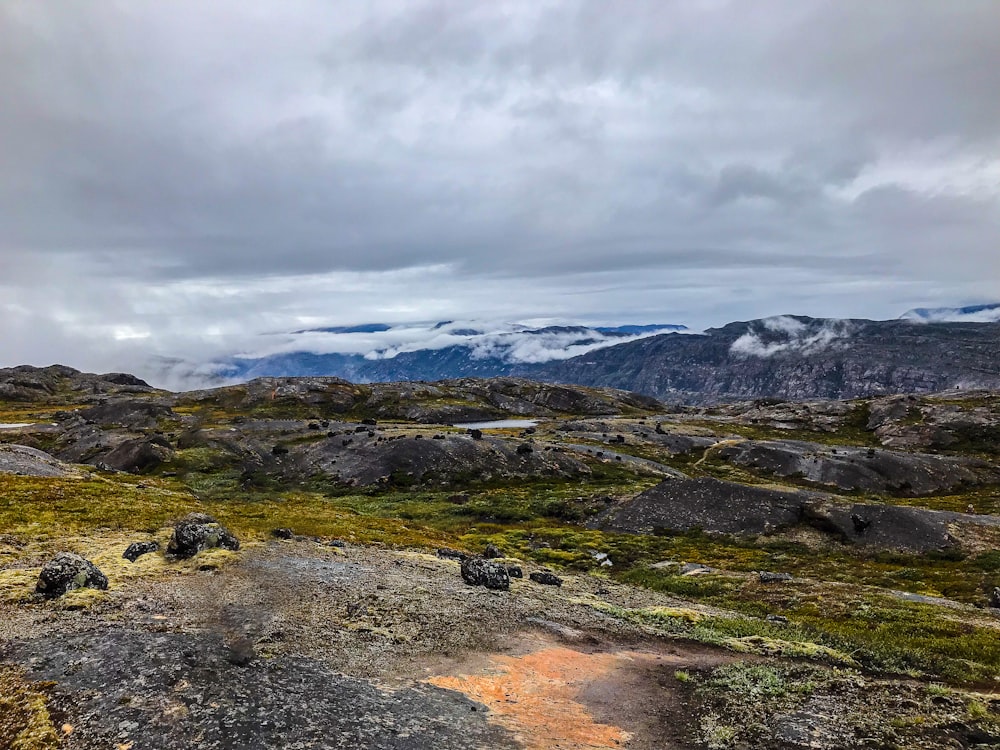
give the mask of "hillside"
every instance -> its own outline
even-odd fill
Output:
[[[759,398],[804,399],[845,399],[903,393],[927,393],[957,388],[1000,388],[1000,323],[916,323],[909,321],[834,320],[789,316],[732,324],[697,335],[667,334],[621,344],[563,361],[543,364],[530,371],[532,377],[559,382],[627,389],[665,400],[693,403]]]

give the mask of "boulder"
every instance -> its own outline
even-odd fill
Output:
[[[456,560],[461,561],[465,560],[471,556],[466,553],[458,550],[447,548],[439,548],[436,553],[439,558]]]
[[[779,573],[763,571],[758,571],[758,578],[760,583],[777,583],[790,581],[794,578],[791,574],[785,573]]]
[[[461,574],[466,583],[470,585],[481,585],[493,590],[508,590],[510,585],[510,578],[506,566],[480,558],[466,558],[461,565]]]
[[[561,578],[552,573],[551,571],[544,570],[542,571],[534,571],[529,576],[530,580],[543,585],[561,586],[563,582]]]
[[[134,562],[141,556],[155,552],[159,549],[159,543],[155,541],[146,541],[144,542],[134,542],[130,544],[122,555],[123,559],[129,560],[130,562]]]
[[[996,608],[1000,608],[1000,587],[993,587],[990,597],[990,607]]]
[[[271,536],[277,539],[288,540],[294,539],[294,533],[292,529],[285,527],[272,529]]]
[[[160,436],[155,436],[151,438],[138,438],[124,441],[113,450],[102,458],[101,463],[103,467],[108,467],[114,470],[135,473],[139,473],[152,470],[173,457],[174,453],[169,443],[166,439]]]
[[[504,557],[503,553],[499,549],[495,544],[490,543],[486,547],[482,556],[487,559],[494,559]]]
[[[517,565],[509,565],[505,567],[510,578],[514,578],[523,579],[523,572],[521,567]]]
[[[240,543],[232,533],[211,516],[200,513],[191,513],[176,523],[172,537],[167,549],[167,553],[175,558],[185,559],[193,556],[203,550],[217,547],[234,551],[240,549]]]
[[[44,565],[40,573],[35,592],[48,599],[59,597],[71,590],[79,588],[90,588],[105,590],[109,587],[106,577],[93,563],[74,553],[61,553]]]

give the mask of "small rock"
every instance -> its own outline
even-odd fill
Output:
[[[784,582],[792,580],[793,576],[787,573],[778,573],[762,571],[758,571],[758,576],[760,583],[771,583]]]
[[[769,614],[765,618],[767,622],[774,624],[783,625],[787,625],[789,622],[788,618],[784,616],[778,615]]]
[[[463,561],[470,557],[467,553],[457,550],[449,548],[439,548],[436,553],[439,558]]]
[[[377,426],[377,421],[372,418],[366,418],[361,420],[361,425],[373,426]]]
[[[481,430],[477,429],[471,429],[467,432],[473,440],[480,440],[483,438],[483,434]]]
[[[713,568],[699,563],[685,563],[680,568],[680,574],[686,576],[706,574],[715,572]]]
[[[274,445],[271,450],[272,455],[279,456],[288,454],[289,449],[283,446],[279,445]]]
[[[1000,587],[993,587],[990,598],[990,606],[994,608],[1000,608]]]
[[[461,562],[461,574],[466,583],[472,585],[481,585],[492,590],[509,590],[510,578],[507,570],[503,565],[480,558],[467,558]]]
[[[508,565],[506,567],[508,574],[510,578],[514,578],[523,579],[523,572],[521,567],[517,565]]]
[[[561,586],[563,582],[561,578],[549,571],[534,571],[529,576],[530,580],[543,585]]]
[[[328,546],[332,547],[341,548],[346,548],[347,546],[346,542],[340,539],[335,539],[328,542]]]
[[[77,554],[64,552],[59,554],[43,566],[35,589],[36,593],[50,599],[58,597],[73,589],[82,588],[92,588],[106,591],[108,587],[108,579],[93,563]]]
[[[494,559],[504,557],[503,553],[499,549],[495,544],[490,543],[486,547],[482,556],[487,559]]]
[[[121,557],[134,563],[140,556],[154,552],[159,549],[159,543],[155,541],[148,541],[144,542],[134,542],[129,545]]]
[[[209,515],[198,513],[192,513],[176,523],[172,537],[167,549],[167,553],[175,557],[183,559],[190,558],[202,550],[218,547],[234,551],[239,549],[240,543],[232,533]]]
[[[532,446],[526,443],[518,445],[516,452],[519,455],[525,455],[533,453],[533,449]]]
[[[272,529],[271,533],[272,537],[279,539],[288,540],[294,539],[294,533],[292,529],[285,527]]]

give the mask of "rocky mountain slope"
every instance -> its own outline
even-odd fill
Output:
[[[709,406],[671,406],[623,391],[503,378],[358,385],[334,378],[261,378],[242,385],[183,393],[160,392],[121,376],[88,375],[62,368],[17,368],[15,397],[1,397],[0,434],[0,746],[34,750],[161,747],[338,747],[626,750],[977,748],[1000,744],[1000,391],[970,390],[837,401],[750,401]]]
[[[626,343],[559,362],[546,363],[530,370],[532,377],[559,382],[622,388],[666,400],[694,403],[757,398],[805,399],[843,399],[901,393],[927,393],[950,389],[1000,388],[1000,323],[916,323],[909,321],[832,320],[790,316],[735,323],[697,335],[668,334]]]

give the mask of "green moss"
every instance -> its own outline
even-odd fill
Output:
[[[29,682],[19,669],[10,665],[0,665],[0,747],[12,750],[55,750],[59,745],[59,737],[48,710],[46,690],[51,685]]]

